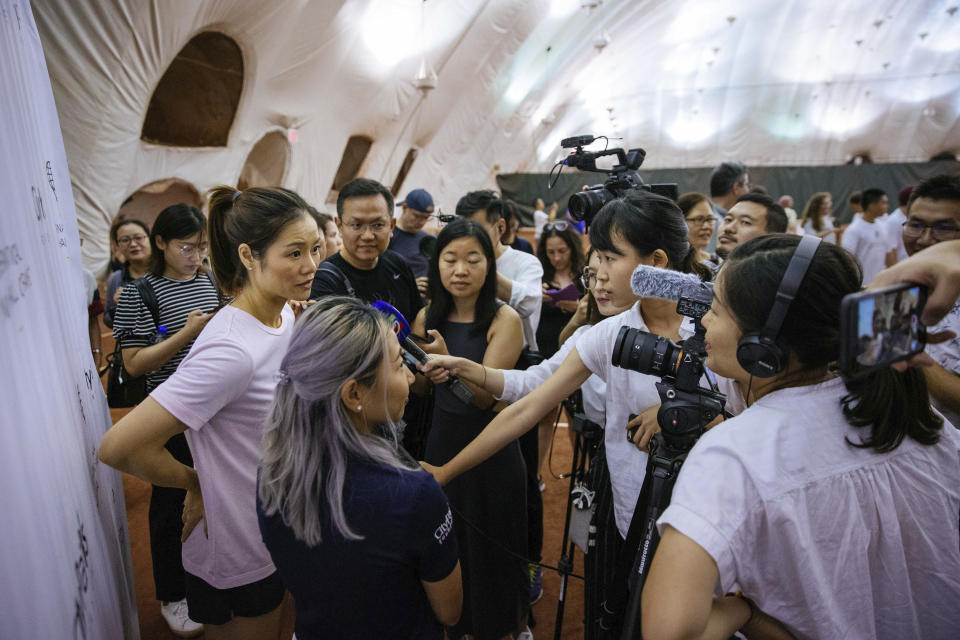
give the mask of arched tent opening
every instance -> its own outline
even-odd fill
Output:
[[[224,34],[208,31],[199,34],[190,40],[175,57],[158,83],[151,98],[141,133],[141,140],[155,144],[186,147],[205,147],[226,146],[242,92],[244,67],[241,51],[236,42]]]
[[[418,154],[418,150],[415,148],[410,148],[407,153],[395,179],[391,188],[391,191],[395,197],[399,195],[403,184]]]
[[[271,131],[264,135],[252,148],[246,159],[237,182],[237,188],[241,190],[253,187],[282,186],[286,173],[290,156],[290,145],[287,137],[283,131]]]
[[[142,221],[150,228],[161,211],[174,204],[185,203],[201,208],[204,206],[204,200],[197,188],[190,183],[179,178],[169,178],[151,182],[139,188],[124,201],[115,218],[134,219]]]
[[[333,181],[330,192],[326,200],[327,204],[335,203],[340,189],[346,184],[358,176],[373,143],[370,137],[362,135],[354,135],[349,138]]]

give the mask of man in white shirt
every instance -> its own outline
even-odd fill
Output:
[[[903,225],[901,237],[907,254],[911,256],[926,248],[945,241],[960,239],[960,177],[945,175],[939,175],[924,181],[914,188],[906,208],[906,221]],[[960,302],[957,302],[938,325],[927,328],[933,334],[945,331],[953,331],[957,336],[942,343],[927,345],[926,352],[936,363],[920,370],[925,374],[932,403],[954,426],[960,428]]]
[[[902,236],[902,228],[907,219],[906,213],[913,188],[913,185],[909,185],[898,191],[898,208],[886,216],[885,222],[887,225],[890,233],[897,243],[897,262],[904,259],[909,256],[906,251]]]
[[[888,200],[886,195],[881,189],[874,188],[864,190],[861,197],[862,215],[854,220],[844,232],[841,241],[841,245],[856,256],[863,270],[863,283],[870,283],[881,270],[896,263],[896,239],[891,237],[888,225],[878,220],[886,213]]]

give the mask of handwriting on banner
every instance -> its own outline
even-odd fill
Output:
[[[0,247],[0,312],[5,317],[9,318],[15,305],[25,297],[32,284],[29,265],[25,265],[17,244]]]
[[[55,197],[55,200],[59,200],[56,192],[55,179],[51,160],[46,160],[46,173],[48,180],[49,186]]]
[[[77,522],[78,555],[73,567],[77,583],[77,588],[75,600],[75,613],[73,627],[73,634],[74,640],[86,640],[87,636],[86,619],[87,610],[86,595],[89,585],[89,547],[84,530],[84,524],[78,511],[76,515]]]

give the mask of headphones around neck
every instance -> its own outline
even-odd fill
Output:
[[[760,378],[770,378],[786,369],[788,358],[788,351],[778,340],[780,330],[795,296],[804,278],[822,238],[805,234],[798,245],[783,276],[765,324],[761,331],[745,333],[739,341],[737,349],[737,359],[741,367],[751,375]]]

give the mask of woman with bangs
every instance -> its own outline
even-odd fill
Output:
[[[502,449],[536,424],[540,417],[577,389],[594,373],[607,383],[605,450],[613,490],[615,522],[621,541],[625,538],[644,478],[649,438],[658,430],[656,415],[660,403],[655,384],[660,378],[612,366],[611,356],[619,328],[628,326],[678,341],[693,334],[692,322],[677,313],[675,302],[637,298],[630,286],[630,276],[640,264],[695,274],[708,281],[711,275],[709,269],[698,261],[698,251],[687,241],[687,227],[681,212],[673,200],[640,191],[615,200],[604,206],[594,219],[590,229],[591,242],[600,256],[593,293],[598,302],[629,307],[627,311],[602,321],[584,333],[556,371],[535,390],[501,412],[480,435],[451,460],[438,467],[427,466],[441,484],[445,484]],[[453,359],[438,356],[424,367],[426,372],[437,371],[432,379],[442,380],[445,373],[459,373],[459,363]],[[629,441],[626,430],[636,427],[635,442]]]
[[[469,635],[476,640],[496,640],[508,635],[525,638],[529,595],[527,564],[518,558],[527,556],[525,469],[518,444],[514,442],[444,487],[454,512],[453,522],[459,546],[464,578],[464,608],[460,622],[447,628],[451,639]],[[428,274],[430,305],[420,311],[413,325],[414,334],[429,334],[434,342],[424,347],[433,354],[457,356],[495,368],[509,368],[516,364],[523,346],[522,326],[517,312],[496,299],[496,260],[489,234],[479,223],[459,219],[447,225],[438,235],[436,251],[431,259]],[[433,425],[427,439],[425,460],[441,466],[473,439],[495,416],[496,399],[479,385],[468,382],[476,396],[469,406],[454,396],[444,384],[436,386]],[[516,556],[505,553],[500,546],[510,549]],[[487,536],[499,542],[493,545]]]

